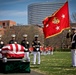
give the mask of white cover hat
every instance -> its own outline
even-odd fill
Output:
[[[69,28],[69,32],[71,32],[71,30]]]
[[[72,27],[72,30],[76,30],[76,27]]]
[[[16,37],[16,35],[14,34],[10,35],[13,37]]]
[[[38,35],[33,36],[38,38],[39,35]]]
[[[27,34],[24,34],[23,37],[27,37]]]

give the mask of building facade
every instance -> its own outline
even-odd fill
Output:
[[[6,28],[8,28],[9,26],[9,28],[16,25],[16,22],[9,20],[4,20],[0,21],[0,35],[3,35],[6,30]]]
[[[51,16],[55,11],[61,7],[64,3],[51,3],[47,2],[45,3],[35,3],[28,5],[28,24],[41,25],[42,25],[42,20],[48,16]]]
[[[11,20],[4,20],[0,21],[0,28],[4,28],[14,26],[16,25],[16,22]]]

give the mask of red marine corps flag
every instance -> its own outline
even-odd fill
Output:
[[[45,38],[53,37],[54,36],[61,33],[64,29],[70,28],[69,15],[68,3],[67,1],[64,5],[51,16],[44,19],[43,22],[44,25],[43,30]]]

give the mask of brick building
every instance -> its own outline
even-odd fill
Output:
[[[0,21],[0,28],[4,28],[14,26],[16,25],[16,22],[9,20],[3,20],[5,21]]]
[[[16,25],[16,22],[9,20],[2,20],[4,21],[0,21],[0,34],[2,34],[3,36],[5,29],[6,31],[6,27],[7,29],[9,26],[9,28]]]

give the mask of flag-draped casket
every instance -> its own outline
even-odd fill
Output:
[[[2,55],[3,57],[12,58],[23,58],[24,56],[24,52],[25,48],[19,44],[9,44],[5,46],[2,48]]]

